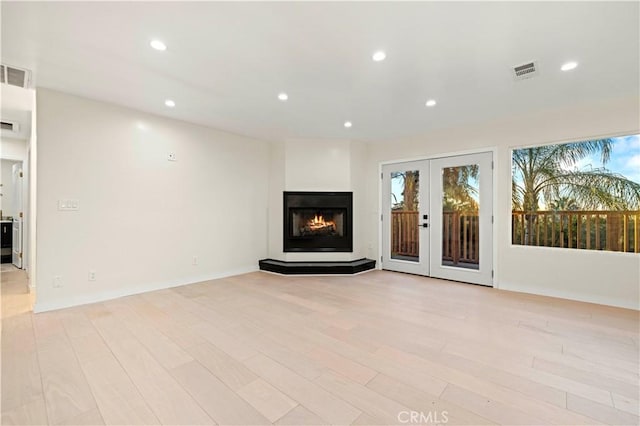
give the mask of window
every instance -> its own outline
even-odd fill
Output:
[[[512,151],[512,243],[518,245],[538,246],[640,253],[640,135],[626,136],[517,149]]]

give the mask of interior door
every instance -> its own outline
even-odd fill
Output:
[[[23,189],[22,166],[20,162],[12,166],[12,178],[14,201],[13,211],[17,213],[13,220],[12,231],[13,246],[12,251],[12,262],[17,268],[22,268],[22,245],[23,199],[22,201]]]
[[[492,285],[493,279],[493,223],[493,188],[492,153],[474,154],[442,158],[430,160],[431,243],[430,276],[484,285]]]
[[[429,210],[429,161],[413,161],[382,166],[382,214],[383,234],[381,264],[383,269],[425,275],[429,275],[429,230],[428,226]]]

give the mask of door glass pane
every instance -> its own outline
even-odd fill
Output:
[[[419,171],[410,171],[392,172],[391,175],[391,249],[390,258],[398,260],[403,260],[415,262],[419,262]]]
[[[442,214],[442,236],[443,240],[442,261],[442,266],[449,266],[472,269],[479,269],[479,168],[477,164],[456,167],[446,167],[442,169],[443,185]]]

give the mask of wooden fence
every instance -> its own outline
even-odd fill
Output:
[[[391,219],[391,251],[392,255],[415,257],[419,255],[419,211],[392,211]]]
[[[479,224],[477,214],[460,212],[444,212],[443,217],[443,259],[452,262],[453,264],[464,263],[479,264]],[[393,211],[391,225],[391,249],[392,255],[415,257],[419,256],[419,229],[421,225],[419,221],[419,211]]]
[[[512,244],[552,247],[558,247],[640,253],[640,211],[540,211],[533,213],[527,213],[520,211],[512,211]],[[443,217],[443,260],[448,260],[454,264],[463,263],[477,264],[479,260],[479,224],[477,214],[460,212],[444,212]],[[393,255],[415,257],[419,256],[419,211],[392,211],[391,250]]]
[[[512,244],[553,247],[558,247],[640,253],[640,211],[538,211],[534,213],[528,213],[520,211],[512,211]]]
[[[479,215],[475,212],[469,213],[454,211],[456,212],[443,212],[443,247],[442,260],[449,261],[454,265],[461,263],[479,264]]]

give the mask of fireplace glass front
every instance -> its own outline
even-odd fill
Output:
[[[284,192],[284,251],[300,251],[304,252],[323,251],[352,251],[351,219],[352,193]]]

